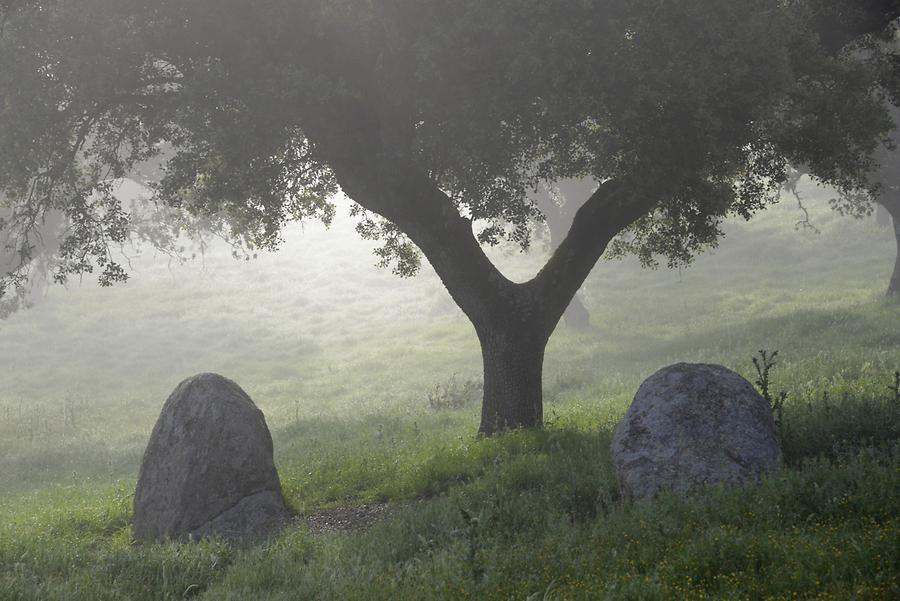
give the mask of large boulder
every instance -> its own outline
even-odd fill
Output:
[[[663,489],[684,494],[699,486],[721,482],[736,483],[757,479],[780,464],[780,450],[773,418],[768,404],[743,377],[720,365],[679,363],[659,370],[641,384],[630,407],[615,433],[612,446],[613,459],[624,494],[636,498],[652,497]]]
[[[291,518],[282,496],[279,479],[273,461],[273,443],[262,413],[244,391],[232,381],[217,374],[203,373],[187,379],[180,383],[165,403],[153,430],[142,461],[134,501],[133,534],[135,540],[160,541],[168,539],[181,540],[215,537],[231,541],[250,541],[263,538],[279,529]]]

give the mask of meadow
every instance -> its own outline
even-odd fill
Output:
[[[427,266],[418,277],[405,281],[375,267],[370,245],[354,237],[350,221],[340,218],[329,231],[314,223],[287,231],[281,252],[239,262],[220,244],[183,266],[147,249],[129,249],[133,279],[123,286],[103,290],[88,280],[50,289],[32,306],[0,324],[0,600],[339,599],[900,599],[900,395],[894,373],[900,370],[900,304],[883,299],[894,256],[892,233],[874,222],[841,217],[827,208],[828,191],[806,186],[804,194],[818,233],[794,226],[801,217],[789,198],[752,221],[729,221],[721,245],[682,270],[642,270],[634,260],[600,261],[581,293],[595,327],[586,333],[559,327],[548,345],[544,375],[545,429],[477,439],[481,356],[474,331]],[[235,549],[219,543],[132,545],[130,535],[131,501],[141,454],[163,402],[180,380],[201,371],[217,371],[240,384],[264,412],[275,442],[275,457],[286,499],[299,516],[296,525],[262,546]],[[787,397],[780,427],[785,466],[756,485],[713,488],[687,499],[664,495],[651,502],[634,503],[620,496],[608,452],[613,431],[642,380],[661,367],[679,361],[720,363],[755,380],[752,359],[760,349],[780,351],[770,386]],[[384,519],[348,530],[317,528],[305,517],[362,505],[383,507]],[[514,279],[526,278],[546,253],[539,241],[530,256],[496,248],[491,255]]]

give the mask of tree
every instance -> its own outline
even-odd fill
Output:
[[[884,64],[887,71],[882,78],[893,106],[888,106],[894,126],[889,142],[875,153],[876,166],[867,176],[873,187],[868,194],[843,193],[833,204],[835,209],[858,217],[871,211],[870,201],[890,215],[893,224],[896,246],[894,268],[887,290],[887,297],[900,298],[900,153],[897,149],[898,137],[897,129],[900,125],[900,88],[897,83],[900,78],[900,61],[897,57],[900,50],[900,38],[897,26],[886,28],[878,26],[886,16],[895,15],[899,2],[895,0],[869,0],[852,3],[849,9],[833,3],[820,12],[826,18],[820,18],[819,25],[824,32],[823,38],[833,37],[838,45],[859,37],[861,32],[874,31],[879,35],[869,37],[869,43],[857,49],[857,55],[866,58],[871,54],[877,55],[886,51],[892,57]]]
[[[900,170],[900,161],[897,161],[896,151],[890,152],[885,151],[877,154],[879,166],[869,174],[868,179],[875,189],[866,193],[855,192],[839,194],[837,198],[831,199],[832,208],[844,215],[860,218],[869,216],[873,210],[878,224],[885,227],[893,227],[896,245],[894,260],[894,267],[886,292],[887,298],[900,298]],[[797,186],[805,171],[801,168],[796,170],[786,184],[785,189],[793,194],[797,200],[798,206],[804,217],[797,223],[797,227],[809,228],[820,233],[810,219]]]
[[[887,296],[891,298],[900,299],[900,152],[895,148],[899,140],[896,128],[892,137],[893,151],[885,148],[875,155],[879,166],[869,175],[869,180],[877,186],[872,200],[890,215],[895,237],[896,249],[893,272],[887,288]],[[900,110],[893,108],[892,113],[896,127],[900,127]],[[838,205],[839,210],[844,207]]]
[[[866,176],[872,186],[870,190],[859,192],[843,192],[830,201],[833,209],[837,210],[840,214],[860,218],[869,216],[875,210],[882,209],[888,216],[887,221],[892,224],[896,246],[893,271],[887,287],[886,296],[892,299],[900,299],[900,152],[897,148],[898,132],[896,128],[900,127],[900,109],[890,106],[890,112],[894,120],[895,129],[890,136],[890,145],[879,149],[875,154],[876,166]]]
[[[896,251],[894,267],[887,291],[887,295],[892,298],[900,298],[900,184],[895,183],[889,186],[883,183],[884,188],[878,201],[886,210],[890,214],[895,237]]]
[[[481,433],[542,424],[541,374],[545,344],[572,298],[610,241],[652,263],[659,255],[677,263],[716,241],[723,216],[733,213],[748,217],[773,201],[788,164],[807,164],[822,181],[850,190],[862,187],[875,147],[891,125],[882,105],[895,55],[874,53],[862,66],[848,58],[847,43],[887,26],[900,12],[897,2],[886,3],[881,19],[867,21],[835,0],[681,0],[483,1],[391,0],[157,0],[4,0],[0,29],[0,183],[13,213],[5,225],[25,241],[33,218],[54,207],[65,212],[70,225],[60,244],[58,276],[101,268],[100,284],[111,284],[127,276],[107,246],[129,236],[129,217],[109,189],[108,181],[156,154],[161,141],[176,151],[156,189],[159,202],[205,218],[245,246],[276,248],[285,221],[332,216],[328,197],[339,187],[356,202],[361,234],[384,241],[377,253],[402,276],[416,272],[421,251],[475,328],[485,361]],[[507,279],[488,260],[481,247],[509,239],[527,248],[530,224],[539,211],[527,196],[541,185],[587,176],[601,183],[576,211],[569,232],[533,279],[518,284]]]
[[[590,179],[576,180],[570,179],[556,182],[551,186],[539,186],[534,195],[534,202],[542,214],[547,228],[550,250],[554,251],[565,238],[571,227],[576,212],[580,207],[580,203],[585,201],[597,187],[597,183]],[[563,317],[565,325],[575,331],[586,331],[592,328],[589,312],[576,292],[565,310]]]
[[[41,221],[33,226],[33,232],[26,254],[16,252],[17,244],[9,239],[8,232],[0,231],[0,265],[17,273],[16,281],[20,294],[0,296],[0,320],[22,307],[32,305],[40,292],[45,291],[52,278],[53,255],[56,251],[57,237],[63,225],[63,215],[56,210],[43,215]],[[11,213],[4,210],[0,202],[0,222],[9,218]]]
[[[881,207],[890,215],[894,231],[896,246],[894,269],[886,291],[889,298],[900,298],[900,153],[897,149],[900,120],[900,57],[900,29],[895,22],[893,27],[885,28],[878,25],[887,15],[896,19],[899,0],[868,0],[853,3],[854,14],[847,18],[847,11],[832,10],[837,19],[831,19],[832,25],[827,29],[839,40],[857,39],[862,31],[877,32],[859,51],[863,57],[885,53],[890,57],[884,68],[888,70],[883,75],[883,83],[893,106],[888,106],[894,127],[889,143],[879,149],[875,157],[877,167],[868,174],[868,178],[873,187],[870,194],[863,196],[864,200],[871,200]],[[844,202],[835,203],[835,208],[841,211],[859,214],[859,195],[844,195]]]
[[[898,149],[900,125],[900,109],[897,105],[898,97],[896,81],[900,74],[900,65],[895,58],[887,64],[889,69],[885,78],[888,94],[893,103],[886,106],[893,123],[893,128],[884,145],[877,150],[874,156],[875,164],[866,176],[871,188],[867,190],[842,190],[837,198],[831,200],[832,207],[840,213],[858,218],[869,216],[874,208],[879,225],[893,225],[896,247],[893,272],[887,288],[887,297],[900,299],[900,153]],[[896,56],[900,48],[900,29],[893,27],[882,31],[865,46],[858,49],[857,56],[865,59],[869,53],[882,52],[885,48]],[[797,225],[816,229],[810,222],[808,213],[802,202],[797,186],[801,177],[810,173],[808,168],[802,165],[793,167],[783,187],[794,195],[805,217]],[[880,3],[874,1],[863,7],[863,13],[869,21],[877,20],[881,10]],[[850,20],[850,33],[855,31]],[[849,34],[845,31],[844,38]]]

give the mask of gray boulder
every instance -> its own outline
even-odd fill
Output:
[[[634,498],[652,497],[663,489],[684,494],[699,486],[723,482],[738,483],[756,479],[779,465],[781,453],[770,408],[749,382],[733,371],[719,365],[679,363],[659,370],[641,384],[629,409],[615,432],[612,445],[613,462],[624,493]]]
[[[273,443],[262,413],[244,391],[232,381],[217,374],[205,373],[191,377],[180,383],[165,403],[153,430],[142,461],[134,499],[133,536],[138,541],[184,540],[216,537],[231,541],[251,541],[267,537],[288,522],[291,516],[283,500],[278,476],[273,461]]]

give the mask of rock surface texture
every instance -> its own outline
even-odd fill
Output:
[[[284,502],[273,460],[273,443],[262,413],[244,391],[232,381],[217,374],[203,373],[181,382],[165,403],[151,435],[141,466],[134,500],[133,537],[140,541],[184,540],[215,537],[231,541],[250,541],[264,538],[286,524],[291,516]]]
[[[684,494],[699,486],[723,482],[737,483],[755,479],[778,466],[781,455],[771,411],[767,403],[744,378],[727,368],[717,365],[680,363],[660,369],[641,384],[630,407],[615,433],[612,446],[613,461],[624,493],[634,498],[652,497],[663,489]]]

